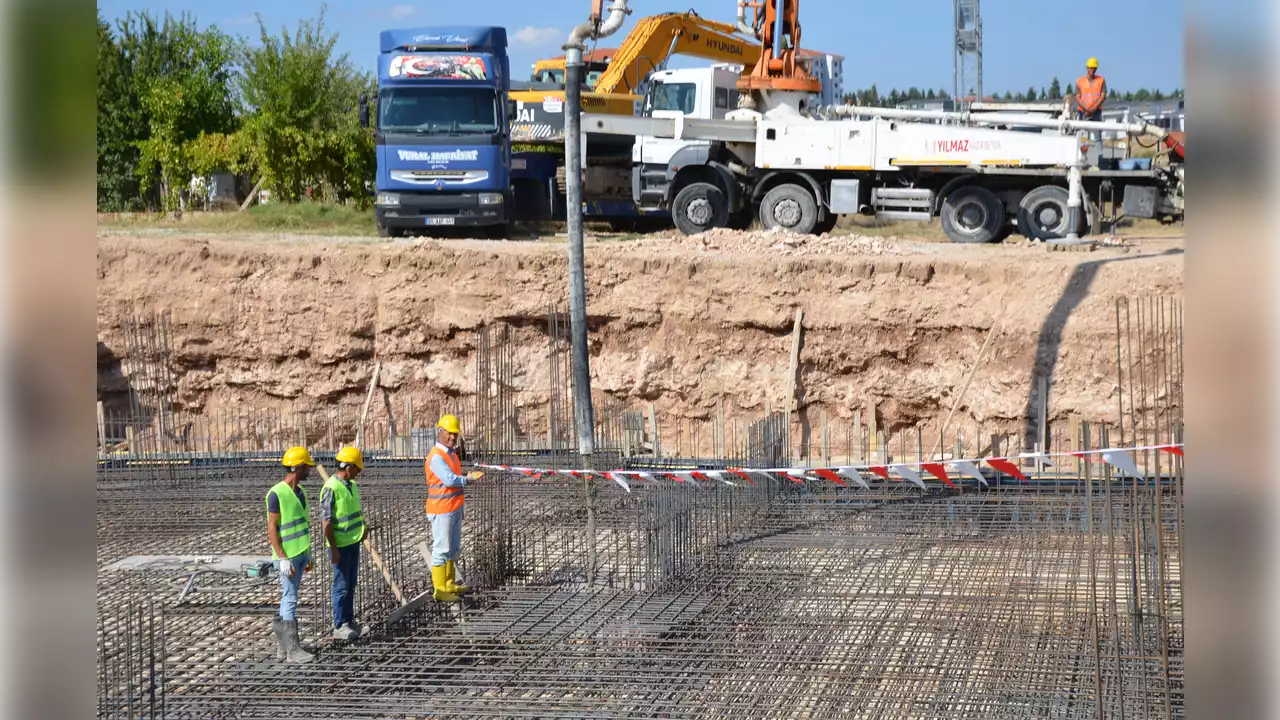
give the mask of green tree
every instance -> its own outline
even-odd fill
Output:
[[[1048,90],[1048,95],[1050,99],[1060,99],[1064,96],[1059,78],[1055,76],[1052,80]]]
[[[248,156],[280,201],[294,202],[318,192],[337,200],[354,199],[362,204],[369,201],[364,182],[372,180],[375,155],[372,134],[357,125],[356,108],[359,94],[374,87],[371,76],[355,70],[346,54],[335,57],[333,50],[338,35],[326,32],[323,7],[317,20],[302,20],[292,35],[285,29],[278,35],[270,34],[259,16],[259,45],[244,48],[237,85],[242,103]]]
[[[1003,100],[1007,102],[1014,100],[1012,93],[1009,91],[1007,89],[1003,95]]]
[[[929,89],[927,92],[926,99],[929,100],[933,100],[937,99],[937,95],[933,89]]]
[[[167,13],[161,20],[147,13],[131,13],[117,23],[116,32],[99,19],[98,36],[99,81],[98,92],[98,201],[100,209],[111,210],[141,207],[176,209],[190,176],[185,145],[205,132],[231,133],[235,124],[230,84],[234,42],[216,29],[199,30],[190,15],[176,18]]]
[[[1028,101],[1033,101],[1036,99],[1037,95],[1036,89],[1033,87],[1029,87],[1029,88],[1023,97],[1023,100]]]

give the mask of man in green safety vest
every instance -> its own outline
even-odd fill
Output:
[[[285,452],[282,461],[285,471],[284,479],[271,488],[266,495],[267,535],[280,575],[282,591],[279,614],[272,623],[278,643],[278,659],[292,663],[311,663],[315,657],[301,648],[296,612],[303,573],[310,570],[310,532],[309,513],[305,491],[301,484],[315,462],[305,447],[291,447]]]
[[[354,601],[360,555],[360,544],[366,532],[366,528],[361,506],[359,489],[354,480],[363,471],[363,459],[361,451],[354,447],[344,447],[335,455],[340,469],[327,479],[321,491],[323,529],[333,568],[332,594],[331,599],[334,627],[333,637],[340,640],[351,640],[359,637],[362,629],[354,618]]]

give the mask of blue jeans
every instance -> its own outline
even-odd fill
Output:
[[[463,517],[463,507],[450,513],[429,515],[432,528],[432,552],[431,565],[435,567],[444,565],[447,561],[456,560],[461,546],[461,533]]]
[[[360,542],[338,549],[339,562],[333,565],[333,576],[331,602],[335,629],[354,621],[354,600],[360,556]]]
[[[279,614],[281,618],[286,621],[296,620],[296,612],[299,596],[299,592],[305,568],[309,561],[309,552],[304,552],[291,559],[294,571],[292,576],[280,575],[282,591]]]

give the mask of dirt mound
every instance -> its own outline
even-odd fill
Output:
[[[654,242],[673,243],[687,249],[719,253],[753,255],[766,254],[789,257],[817,255],[852,255],[873,256],[907,254],[905,250],[897,246],[897,238],[886,238],[844,234],[840,235],[825,234],[820,236],[795,234],[781,229],[740,231],[719,228],[687,237],[677,232],[665,234]]]

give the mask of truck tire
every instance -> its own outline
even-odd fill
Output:
[[[1067,235],[1069,194],[1067,189],[1054,185],[1045,185],[1036,188],[1027,193],[1019,203],[1018,218],[1018,228],[1031,241],[1044,241],[1063,238]],[[1083,226],[1080,230],[1087,231]]]
[[[776,186],[766,193],[761,202],[759,217],[764,228],[770,230],[778,228],[799,234],[812,234],[818,222],[819,212],[816,200],[809,190],[798,185],[788,183]]]
[[[987,243],[996,239],[1005,223],[1003,203],[990,191],[985,188],[976,186],[967,186],[956,189],[943,200],[940,213],[942,230],[951,242],[964,243]]]
[[[677,193],[672,203],[671,214],[675,225],[684,235],[691,235],[726,226],[729,219],[729,208],[727,196],[719,187],[710,183],[698,182],[686,186]]]

